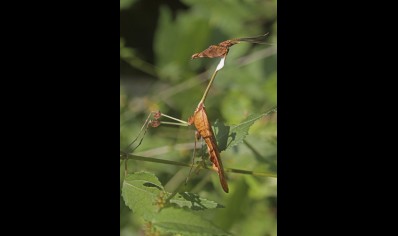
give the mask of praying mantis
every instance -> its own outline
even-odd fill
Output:
[[[220,156],[220,154],[215,137],[214,133],[211,127],[211,125],[208,119],[206,110],[203,102],[200,102],[197,107],[192,116],[186,121],[185,121],[169,116],[158,111],[156,112],[152,112],[148,117],[143,127],[145,127],[145,132],[149,126],[153,127],[157,127],[161,124],[168,124],[186,126],[194,125],[196,129],[195,135],[196,139],[194,140],[198,140],[201,138],[203,138],[207,146],[209,155],[210,155],[210,160],[213,164],[213,169],[217,171],[219,176],[220,182],[223,189],[227,194],[229,191],[225,173]],[[168,117],[166,118],[173,119],[179,123],[160,121],[161,116]],[[151,115],[154,119],[149,119]]]
[[[221,186],[224,192],[228,193],[229,189],[226,176],[221,159],[219,149],[206,111],[204,103],[213,82],[219,70],[223,68],[225,60],[231,46],[241,42],[258,43],[263,43],[268,33],[260,36],[243,38],[238,38],[224,41],[216,45],[212,45],[204,51],[192,55],[191,59],[207,57],[208,58],[213,58],[222,57],[216,69],[211,77],[208,85],[192,116],[186,121],[181,120],[167,115],[160,112],[152,112],[148,117],[143,127],[145,127],[145,134],[148,127],[158,127],[161,123],[166,124],[173,124],[185,126],[195,125],[196,130],[195,135],[197,140],[203,138],[207,146],[207,148],[212,164],[213,169],[216,170],[219,176]],[[163,116],[177,121],[178,123],[159,121],[161,116]],[[153,119],[150,118],[152,114]],[[142,138],[140,142],[141,144]]]
[[[213,74],[211,81],[208,85],[204,94],[192,116],[186,121],[181,120],[167,115],[160,112],[152,112],[148,117],[142,129],[145,128],[145,133],[149,126],[154,127],[158,127],[161,123],[166,124],[186,126],[194,125],[196,129],[196,133],[195,135],[197,140],[201,137],[204,139],[208,149],[208,152],[210,156],[210,160],[213,164],[213,169],[217,171],[219,176],[220,182],[223,189],[227,194],[229,191],[225,173],[220,156],[220,154],[215,137],[215,136],[208,118],[204,103],[212,83],[218,70],[222,69],[224,62],[225,58],[222,58],[216,70]],[[169,122],[159,121],[161,116],[177,121],[177,123],[173,122]],[[153,119],[149,119],[152,114]],[[135,139],[130,145],[137,140]]]

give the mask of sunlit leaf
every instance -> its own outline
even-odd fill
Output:
[[[128,175],[125,179],[122,186],[122,195],[126,205],[136,214],[148,219],[152,217],[158,212],[159,208],[155,203],[161,196],[161,194],[164,190],[162,185],[155,175],[147,172],[139,172],[132,174]]]
[[[204,219],[200,216],[195,214],[191,211],[183,210],[185,209],[169,208],[164,208],[160,213],[156,215],[152,221],[155,228],[161,232],[170,233],[176,233],[182,235],[190,235],[194,236],[205,235],[230,235],[230,234],[221,229],[217,227],[208,220]]]

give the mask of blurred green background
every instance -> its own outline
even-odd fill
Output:
[[[252,113],[264,113],[276,107],[277,69],[276,59],[277,47],[277,0],[219,0],[179,0],[168,1],[120,0],[120,41],[120,149],[125,150],[128,145],[139,133],[140,129],[149,113],[156,110],[186,121],[193,113],[219,60],[206,58],[190,60],[191,55],[204,50],[210,45],[232,38],[257,36],[269,32],[266,45],[255,45],[247,43],[241,43],[231,47],[225,66],[218,74],[205,103],[210,122],[220,121],[230,125],[238,124]],[[230,193],[226,194],[222,191],[217,174],[211,171],[202,170],[197,174],[192,174],[185,191],[196,192],[201,196],[218,202],[227,207],[202,213],[209,219],[222,228],[236,235],[276,235],[276,178],[270,178],[238,174],[227,172]],[[272,115],[258,120],[250,129],[245,142],[233,148],[220,152],[224,167],[261,172],[276,173],[277,156],[276,143],[276,112]],[[178,127],[162,125],[156,128],[149,129],[142,143],[133,154],[188,163],[192,163],[192,149],[194,145],[194,127]],[[129,160],[128,165],[129,172],[145,170],[156,174],[168,191],[174,191],[176,186],[188,176],[189,168],[139,161]],[[121,236],[134,235],[142,235],[142,223],[125,205],[121,197],[120,208],[120,226]],[[121,182],[123,179],[124,165],[121,165]]]

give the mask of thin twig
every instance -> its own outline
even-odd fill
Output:
[[[126,154],[124,155],[120,155],[120,158],[124,160],[129,159],[136,160],[145,161],[164,164],[181,166],[188,167],[196,167],[201,166],[196,164],[193,165],[181,162],[172,161],[148,157],[145,157],[132,154]],[[271,177],[276,178],[277,176],[276,174],[268,172],[258,172],[245,170],[230,168],[225,168],[226,173],[227,172],[243,174],[247,174],[256,176]],[[202,166],[203,170],[204,169],[215,171],[217,171],[212,168],[212,166]]]
[[[228,172],[243,174],[247,174],[257,176],[270,177],[277,178],[277,174],[268,172],[259,172],[243,170],[230,168],[225,168],[225,171]]]

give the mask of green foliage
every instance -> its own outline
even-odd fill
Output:
[[[157,24],[152,39],[153,61],[145,61],[139,44],[132,44],[127,36],[120,40],[121,61],[140,73],[131,75],[127,70],[120,73],[131,78],[121,78],[120,95],[120,149],[125,151],[128,144],[138,136],[133,154],[142,158],[121,161],[120,172],[121,199],[120,212],[121,236],[136,235],[163,235],[226,235],[230,233],[236,235],[276,235],[276,179],[253,174],[248,175],[226,172],[230,191],[227,195],[222,191],[217,173],[197,167],[201,172],[191,174],[186,166],[192,163],[195,127],[178,127],[162,125],[156,128],[151,127],[145,132],[139,132],[149,113],[156,110],[185,121],[192,115],[219,60],[206,58],[190,60],[192,54],[202,51],[209,46],[231,38],[255,36],[270,32],[266,42],[272,45],[237,44],[231,48],[223,69],[219,71],[205,103],[209,119],[212,125],[221,154],[221,159],[225,168],[276,174],[277,164],[277,129],[276,114],[277,100],[276,45],[277,39],[276,0],[249,0],[245,1],[225,0],[180,0],[187,8],[176,9],[165,2],[158,6]],[[121,11],[125,14],[134,14],[135,5],[141,11],[147,1],[121,0]],[[206,144],[200,140],[197,144],[196,156],[207,158],[198,148]],[[145,26],[145,22],[127,22],[123,25],[134,24]],[[135,38],[142,37],[137,30]],[[125,162],[128,168],[125,176]]]
[[[141,216],[146,219],[150,219],[157,213],[158,209],[154,203],[159,196],[163,188],[161,184],[157,178],[153,174],[142,172],[127,176],[123,182],[122,193],[123,198],[127,206],[132,209],[134,213]]]
[[[145,172],[139,172],[128,175],[124,180],[122,190],[122,196],[127,206],[137,215],[150,222],[152,227],[158,232],[163,233],[179,233],[185,235],[230,235],[227,233],[193,211],[209,209],[220,207],[220,205],[212,201],[199,197],[195,194],[187,193],[179,194],[172,196],[171,193],[166,192],[157,178],[153,174]],[[186,210],[191,209],[191,211]]]
[[[184,80],[186,78],[193,75],[191,65],[190,58],[192,54],[192,48],[199,47],[196,45],[202,45],[206,42],[207,36],[209,33],[209,27],[206,20],[197,16],[193,16],[188,13],[180,13],[175,21],[173,21],[170,10],[166,7],[161,7],[159,21],[159,30],[156,31],[154,47],[156,51],[156,64],[161,68],[159,73],[160,79],[167,79],[175,82]],[[192,37],[192,35],[197,35],[197,37]]]
[[[230,234],[219,228],[215,226],[208,220],[204,219],[200,216],[193,213],[193,212],[180,209],[166,208],[159,214],[154,218],[154,225],[159,231],[163,231],[173,233],[178,233],[184,235],[230,235]]]
[[[171,194],[173,193],[166,192],[160,181],[154,174],[147,172],[136,172],[125,177],[122,186],[122,194],[125,204],[133,211],[135,215],[141,217],[145,220],[150,222],[153,230],[163,233],[182,233],[185,235],[228,235],[225,231],[213,225],[209,220],[203,219],[200,215],[196,215],[193,211],[223,208],[225,207],[211,200],[201,197],[197,194],[188,192]],[[276,108],[270,111],[262,114],[254,114],[249,116],[241,123],[231,127],[219,122],[215,122],[214,129],[217,135],[218,145],[221,151],[240,144],[248,133],[249,128],[253,125],[255,121],[276,111]],[[234,212],[242,210],[238,207],[247,196],[248,190],[247,185],[241,185],[245,188],[238,189],[230,200],[228,210],[225,214],[234,216],[235,218],[229,218],[221,217],[220,224],[225,228],[230,228],[234,221],[239,215]],[[164,163],[171,162],[165,160],[153,160],[157,162]],[[144,161],[146,157],[141,157]]]
[[[276,109],[272,110],[262,114],[253,114],[249,116],[241,123],[237,125],[230,127],[231,126],[226,126],[222,123],[216,121],[213,127],[213,131],[214,130],[216,134],[217,143],[220,152],[225,150],[231,147],[233,147],[243,142],[244,138],[248,135],[249,128],[253,125],[255,121],[276,111]]]

